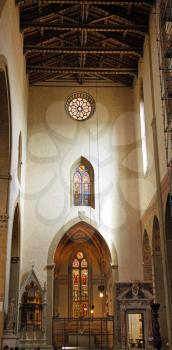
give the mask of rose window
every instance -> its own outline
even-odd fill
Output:
[[[75,120],[82,121],[87,119],[91,117],[93,114],[95,110],[95,102],[91,95],[87,94],[89,93],[81,92],[76,92],[67,98],[65,105],[66,112],[67,112],[69,116]]]

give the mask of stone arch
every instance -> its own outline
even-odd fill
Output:
[[[75,225],[78,223],[82,222],[88,225],[97,231],[102,237],[103,239],[103,233],[99,228],[98,224],[94,221],[92,219],[90,224],[90,219],[83,215],[81,216],[79,211],[79,216],[69,221],[63,226],[61,227],[55,235],[50,245],[48,252],[47,262],[47,266],[54,264],[54,257],[56,249],[58,245],[62,238],[68,230],[69,230]],[[118,267],[118,263],[117,252],[113,242],[111,240],[110,245],[107,242],[110,251],[111,257],[111,262],[112,266]],[[111,248],[110,246],[111,244]]]
[[[57,302],[58,306],[63,305],[63,309],[61,313],[62,317],[67,317],[72,316],[72,303],[73,305],[72,296],[72,270],[70,264],[73,259],[75,254],[79,251],[82,251],[90,263],[90,274],[89,278],[90,282],[89,305],[94,303],[97,307],[95,305],[95,314],[98,317],[102,317],[105,312],[103,303],[98,303],[95,285],[93,287],[91,281],[94,282],[94,274],[98,280],[100,284],[106,285],[108,281],[108,274],[110,274],[111,262],[111,257],[109,249],[103,237],[93,228],[89,225],[83,222],[79,222],[69,229],[62,238],[57,247],[54,258],[55,268],[55,285],[56,283],[54,298]],[[61,280],[66,275],[66,283],[64,280],[61,286],[59,287]],[[59,313],[57,307],[56,313]],[[65,296],[65,303],[64,300],[64,294]]]
[[[94,185],[94,169],[92,165],[89,160],[82,156],[81,155],[72,165],[70,171],[70,177],[71,201],[71,207],[73,204],[73,180],[74,174],[76,170],[77,167],[81,164],[85,165],[88,170],[88,172],[90,176],[90,206],[93,208],[95,208],[95,202]]]
[[[152,235],[152,253],[153,269],[154,281],[153,279],[154,287],[154,301],[160,304],[159,315],[160,330],[162,339],[164,346],[166,345],[168,337],[167,332],[167,322],[166,318],[165,299],[165,290],[164,286],[163,267],[162,259],[161,246],[160,229],[159,222],[157,216],[154,216],[153,222]]]
[[[7,63],[5,56],[0,55],[0,117],[1,115],[0,122],[0,188],[1,192],[0,201],[0,239],[1,243],[0,250],[0,273],[1,277],[0,290],[0,302],[3,303],[4,299],[5,275],[6,263],[6,254],[8,226],[8,212],[9,190],[10,175],[11,159],[11,111],[10,94]],[[2,311],[0,314],[0,339],[2,334],[3,328],[3,322],[4,314]]]
[[[47,338],[48,344],[52,344],[52,316],[54,311],[53,309],[53,305],[54,277],[56,270],[57,263],[56,258],[56,251],[58,247],[60,247],[60,251],[65,253],[65,250],[66,242],[71,242],[77,235],[77,239],[82,240],[83,238],[81,232],[83,230],[86,238],[91,240],[92,236],[96,237],[95,238],[94,244],[102,250],[102,256],[105,257],[101,259],[102,269],[107,267],[102,265],[104,265],[108,255],[109,257],[109,268],[111,271],[113,281],[118,280],[118,271],[117,256],[115,248],[111,249],[110,248],[103,237],[102,233],[98,231],[97,223],[93,222],[90,224],[88,219],[84,217],[81,218],[76,218],[72,220],[62,227],[57,233],[51,243],[48,254],[47,267]],[[62,254],[59,261],[58,259],[58,264],[60,264],[60,260],[65,256]],[[106,247],[106,252],[103,248],[105,243]],[[102,244],[98,244],[99,238]],[[111,273],[108,270],[107,273]]]
[[[150,244],[148,234],[146,230],[144,230],[143,241],[143,268],[144,280],[147,281],[151,281],[152,279],[152,260]]]
[[[8,202],[9,184],[10,176],[11,154],[11,110],[10,95],[8,75],[7,65],[6,60],[4,56],[0,56],[0,113],[1,117],[0,138],[0,177],[1,187],[3,190],[3,195],[1,192],[2,203],[4,204],[0,208],[0,215],[7,215],[8,211]]]

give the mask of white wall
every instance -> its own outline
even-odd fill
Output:
[[[148,45],[146,40],[144,55],[139,66],[139,77],[135,83],[134,90],[127,88],[81,88],[92,94],[97,103],[96,112],[89,121],[82,123],[73,122],[66,114],[64,108],[65,98],[77,88],[65,88],[31,87],[29,97],[28,146],[26,188],[24,187],[25,169],[26,127],[27,101],[27,82],[25,74],[25,63],[22,52],[22,37],[19,31],[19,20],[17,11],[13,0],[7,0],[0,19],[0,53],[7,58],[11,97],[12,121],[12,161],[11,174],[9,235],[8,254],[9,256],[14,208],[19,194],[17,175],[18,135],[22,129],[23,151],[22,181],[20,196],[21,220],[23,216],[23,201],[25,201],[24,239],[22,245],[22,274],[30,270],[33,263],[43,283],[46,278],[45,268],[47,261],[48,248],[56,232],[65,224],[72,219],[78,217],[78,210],[84,213],[87,218],[96,222],[100,231],[107,241],[112,252],[112,242],[117,250],[119,266],[119,280],[124,281],[142,278],[141,237],[139,224],[140,208],[142,213],[146,210],[156,190],[155,182],[153,142],[151,129],[152,111]],[[84,207],[70,207],[70,166],[82,155],[89,159],[95,169],[95,184],[96,204],[95,209]],[[153,72],[156,100],[156,112],[158,135],[158,143],[160,154],[160,172],[162,180],[166,172],[164,150],[162,120],[160,99],[158,62],[156,56],[155,24],[153,17],[151,25],[151,37],[153,57]],[[143,80],[149,165],[147,176],[143,177],[139,117],[139,86],[140,76]]]
[[[112,243],[116,246],[119,266],[119,279],[123,281],[142,278],[139,215],[138,180],[137,163],[137,144],[135,134],[134,120],[133,93],[131,88],[81,88],[89,93],[96,99],[96,112],[90,120],[83,122],[74,121],[67,116],[64,107],[65,98],[78,89],[67,88],[31,87],[29,97],[28,144],[25,204],[25,218],[24,227],[25,237],[23,249],[23,258],[22,269],[23,273],[31,269],[32,263],[42,282],[46,280],[46,269],[48,249],[54,236],[62,226],[72,219],[78,217],[78,211],[82,211],[87,218],[96,222],[101,233],[105,238],[112,252]],[[95,209],[88,207],[70,207],[70,169],[72,165],[80,156],[84,156],[92,163],[95,173]]]
[[[19,196],[20,196],[19,200],[21,212],[21,232],[22,234],[23,214],[24,204],[22,196],[20,194],[17,176],[18,152],[18,140],[20,131],[22,132],[23,150],[23,157],[21,189],[21,193],[24,192],[25,182],[25,163],[26,147],[27,125],[27,97],[28,93],[27,82],[25,71],[25,61],[23,56],[22,37],[19,31],[19,18],[17,9],[14,0],[7,0],[5,5],[3,8],[0,19],[0,55],[4,56],[7,62],[9,81],[11,105],[12,133],[12,145],[11,168],[10,175],[11,173],[12,179],[10,185],[9,208],[8,238],[7,256],[8,254],[7,264],[6,298],[7,300],[8,288],[10,255],[11,247],[11,242],[13,219],[15,207]]]
[[[144,47],[144,53],[143,57],[140,61],[139,66],[138,78],[135,82],[134,87],[134,93],[135,109],[138,114],[136,121],[137,134],[139,135],[140,131],[139,106],[140,100],[140,83],[142,78],[143,83],[146,129],[146,137],[148,153],[148,170],[144,177],[142,165],[142,159],[141,142],[138,146],[138,159],[140,159],[141,165],[140,169],[141,169],[139,184],[140,202],[141,215],[145,212],[156,192],[155,158],[154,151],[152,125],[153,115],[152,98],[154,93],[155,105],[155,114],[158,139],[159,164],[160,166],[160,179],[162,181],[167,172],[165,150],[164,133],[161,98],[160,85],[160,77],[157,44],[157,26],[156,22],[155,11],[154,10],[150,20],[150,36],[146,36]],[[151,45],[152,65],[153,82],[154,92],[151,88],[151,78],[149,48],[149,40]]]

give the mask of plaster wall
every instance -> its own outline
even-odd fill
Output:
[[[156,118],[156,126],[158,138],[158,147],[160,178],[161,182],[163,180],[167,172],[165,150],[164,133],[160,86],[160,78],[157,43],[157,19],[155,15],[155,10],[150,19],[149,37],[147,34],[144,45],[144,54],[142,59],[140,59],[138,75],[138,79],[135,80],[134,89],[134,96],[136,123],[137,136],[140,134],[140,121],[139,112],[141,96],[140,97],[141,79],[143,82],[144,106],[145,112],[146,136],[148,158],[148,168],[146,174],[143,174],[141,141],[138,145],[138,158],[140,161],[140,168],[139,166],[140,175],[138,183],[140,196],[140,204],[141,216],[145,212],[154,196],[157,188],[156,185],[155,158],[153,139],[152,122],[154,117]],[[153,89],[152,91],[151,80],[150,54],[151,54],[152,64],[152,70],[153,82],[152,80]],[[155,117],[153,114],[153,96],[155,101]],[[150,51],[149,48],[149,42],[150,44]]]
[[[24,195],[25,179],[25,166],[27,123],[27,103],[28,89],[25,71],[25,61],[23,55],[22,35],[19,31],[19,18],[17,9],[15,6],[15,1],[11,0],[9,0],[2,2],[4,5],[0,14],[0,56],[6,60],[9,80],[12,126],[11,137],[12,150],[11,157],[11,168],[10,172],[11,176],[9,199],[9,216],[8,227],[7,250],[7,257],[8,255],[7,263],[6,286],[6,305],[8,298],[8,292],[9,276],[10,264],[11,244],[13,220],[16,203],[19,200],[21,220],[21,233],[22,233],[24,202],[23,193]],[[21,186],[19,185],[17,175],[18,153],[18,142],[20,130],[22,134],[22,165]]]
[[[137,160],[137,144],[133,120],[134,116],[133,91],[129,88],[98,88],[84,87],[80,88],[30,87],[29,93],[28,143],[25,203],[25,217],[24,226],[25,238],[23,248],[22,270],[23,274],[32,268],[33,264],[42,284],[46,279],[46,272],[47,258],[49,247],[55,235],[66,223],[79,217],[86,217],[89,223],[95,222],[99,231],[105,239],[113,256],[113,244],[117,251],[119,270],[119,280],[126,281],[137,279],[142,279],[141,250],[139,219],[139,206]],[[70,169],[74,162],[81,156],[87,158],[93,166],[95,174],[95,209],[88,207],[77,207],[71,206]],[[66,113],[64,107],[65,98],[69,96],[74,90],[85,91],[89,92],[96,101],[96,112],[90,120],[83,122],[73,121]],[[127,166],[132,163],[132,167]]]

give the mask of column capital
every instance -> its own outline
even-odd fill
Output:
[[[46,269],[49,270],[54,270],[55,266],[55,264],[48,264],[50,265],[46,265]]]

